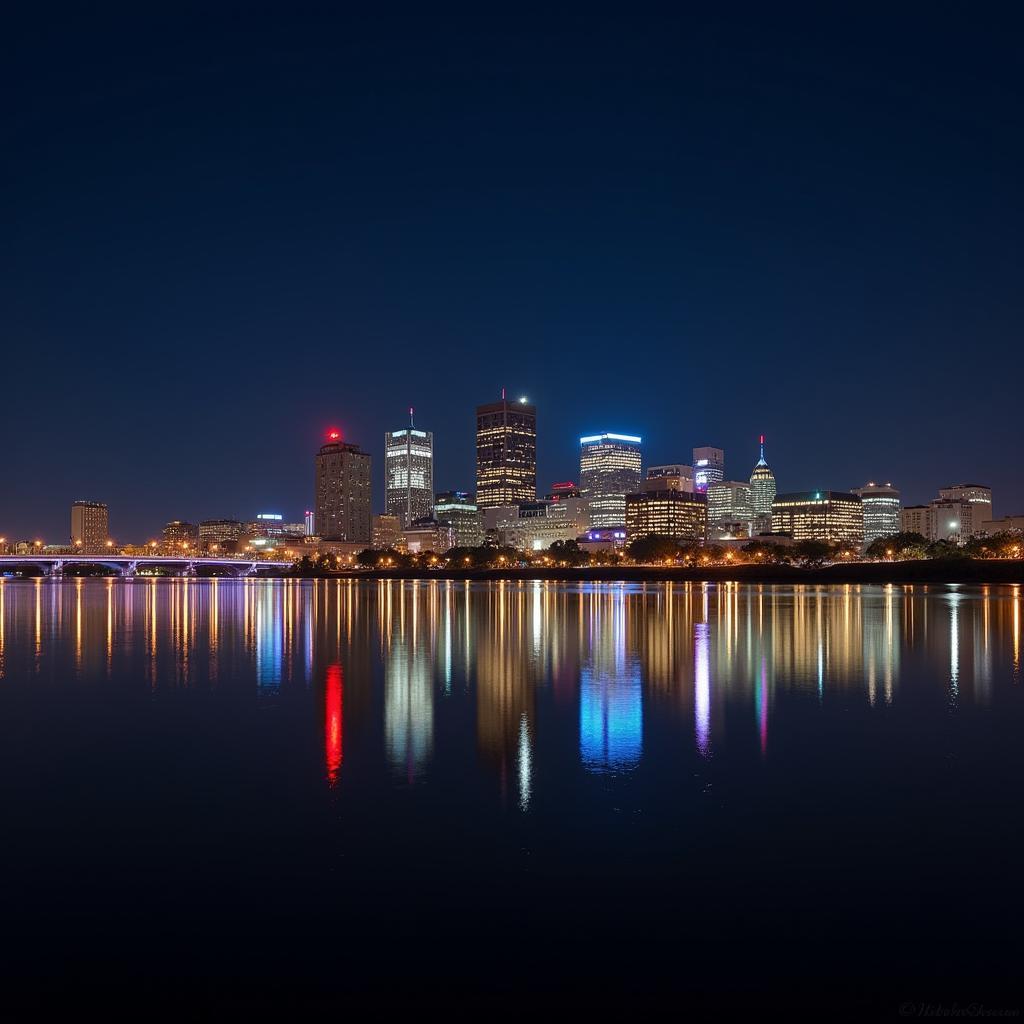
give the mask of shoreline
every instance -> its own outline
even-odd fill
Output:
[[[283,574],[287,578],[309,579],[442,580],[481,582],[500,581],[517,582],[534,580],[591,583],[632,582],[688,582],[790,584],[958,584],[1024,585],[1024,560],[987,560],[953,559],[839,564],[815,568],[803,568],[787,565],[764,565],[752,564],[708,567],[598,566],[573,568],[544,567],[478,569],[425,569],[407,568],[348,570],[312,575]]]

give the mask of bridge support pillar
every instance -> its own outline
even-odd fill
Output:
[[[138,565],[137,561],[131,561],[122,569],[121,574],[123,578],[133,578],[136,574]]]

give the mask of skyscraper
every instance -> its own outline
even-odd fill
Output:
[[[725,478],[724,467],[724,450],[711,446],[703,446],[693,448],[693,463],[695,492],[704,493],[711,484],[723,482]]]
[[[625,526],[626,495],[639,491],[642,465],[641,445],[642,439],[638,436],[613,433],[603,433],[580,437],[580,491],[582,496],[590,502],[591,527]]]
[[[327,443],[321,446],[316,457],[315,520],[319,535],[326,540],[339,540],[370,545],[371,539],[371,457],[356,445],[342,442],[340,431],[332,429],[327,432]]]
[[[477,451],[476,500],[479,508],[493,508],[536,499],[536,409],[524,398],[514,401],[507,401],[503,388],[501,401],[477,406],[476,447]]]
[[[870,482],[852,492],[861,498],[864,516],[864,541],[866,545],[877,539],[891,536],[900,532],[901,514],[900,492],[889,483],[881,484]]]
[[[772,471],[766,462],[764,453],[765,439],[763,433],[760,437],[760,456],[753,470],[749,480],[751,491],[751,498],[752,510],[755,517],[770,517],[772,510],[772,505],[777,493],[776,482]]]
[[[772,532],[788,534],[796,541],[812,539],[861,545],[864,537],[864,517],[861,499],[856,494],[834,491],[784,493],[777,496],[772,509]]]
[[[751,522],[753,518],[751,484],[739,481],[725,481],[709,485],[706,492],[709,539],[718,539],[724,536],[735,536],[737,524],[741,524],[741,535],[749,535]]]
[[[453,542],[456,546],[471,547],[479,545],[482,540],[482,534],[477,504],[468,493],[457,491],[439,493],[436,497],[434,507],[434,516],[437,522],[449,526],[453,532]]]
[[[72,545],[83,552],[99,552],[104,550],[109,536],[108,519],[108,508],[105,503],[89,501],[74,501],[71,507],[71,537]]]
[[[385,504],[387,514],[399,516],[403,527],[410,525],[412,521],[430,515],[433,503],[433,433],[415,429],[412,420],[413,410],[410,408],[410,427],[385,433]]]

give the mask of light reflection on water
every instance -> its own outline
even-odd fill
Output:
[[[271,704],[297,692],[310,694],[322,722],[324,776],[331,785],[345,785],[344,748],[354,737],[381,730],[383,758],[395,776],[413,784],[429,772],[441,742],[439,731],[446,704],[469,700],[472,735],[446,741],[472,744],[525,811],[542,785],[535,747],[550,718],[567,711],[576,718],[576,762],[586,773],[624,774],[644,764],[646,732],[655,719],[669,723],[701,759],[723,755],[754,737],[759,756],[770,757],[773,722],[782,696],[816,708],[836,700],[880,709],[899,703],[908,663],[916,686],[941,693],[949,710],[990,704],[995,687],[1020,683],[1021,588],[1017,587],[811,587],[686,584],[579,585],[535,582],[480,584],[444,581],[151,580],[0,581],[0,680],[45,679],[150,687],[155,695],[174,690],[230,690]],[[734,713],[746,714],[751,734],[726,732],[725,722]]]

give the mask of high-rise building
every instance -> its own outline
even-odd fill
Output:
[[[476,410],[476,501],[480,509],[511,505],[519,502],[536,500],[536,410],[525,397],[515,401],[506,400],[503,388],[501,401],[478,406]]]
[[[752,489],[749,483],[738,481],[725,481],[709,485],[706,492],[709,538],[718,539],[719,533],[723,536],[750,535],[754,515],[752,505]]]
[[[386,512],[401,519],[403,527],[409,525],[413,520],[430,516],[433,503],[433,433],[415,429],[412,422],[413,409],[410,409],[410,427],[385,433],[385,502]]]
[[[690,493],[694,493],[695,489],[693,467],[689,465],[679,464],[669,464],[648,467],[646,477],[642,483],[641,488],[645,491],[674,490]]]
[[[663,536],[683,540],[700,541],[705,539],[707,527],[707,504],[703,495],[674,489],[627,494],[625,523],[628,542],[649,535]]]
[[[901,516],[900,492],[889,483],[881,484],[870,482],[852,492],[861,498],[864,518],[864,544],[869,544],[877,539],[888,537],[900,532]]]
[[[760,456],[753,470],[749,480],[751,495],[752,510],[755,517],[771,517],[772,505],[777,493],[777,488],[774,474],[764,458],[765,438],[763,433],[760,437]]]
[[[976,534],[984,532],[981,524],[992,519],[992,489],[985,485],[966,483],[939,488],[939,500],[963,501],[969,504],[970,515],[961,523],[961,534],[965,540]]]
[[[482,534],[479,511],[476,503],[467,492],[450,491],[439,493],[436,497],[434,507],[434,517],[438,523],[446,525],[452,529],[454,545],[460,547],[474,547],[482,544]]]
[[[108,507],[105,503],[79,500],[74,502],[71,507],[71,538],[72,546],[79,551],[92,553],[104,551],[109,537]]]
[[[826,491],[798,492],[778,495],[772,505],[772,532],[787,534],[795,541],[816,540],[847,543],[859,546],[864,542],[864,517],[861,499],[856,494],[824,490]]]
[[[705,493],[709,485],[722,482],[725,478],[724,467],[724,450],[711,446],[702,446],[693,448],[693,476],[696,493]]]
[[[603,433],[580,437],[580,494],[590,502],[591,526],[597,528],[625,525],[626,495],[639,491],[642,466],[641,437],[615,433]]]
[[[316,456],[315,517],[319,536],[326,540],[338,540],[353,543],[371,544],[371,457],[356,445],[342,441],[340,431],[333,429],[327,432],[327,443],[321,446]]]

